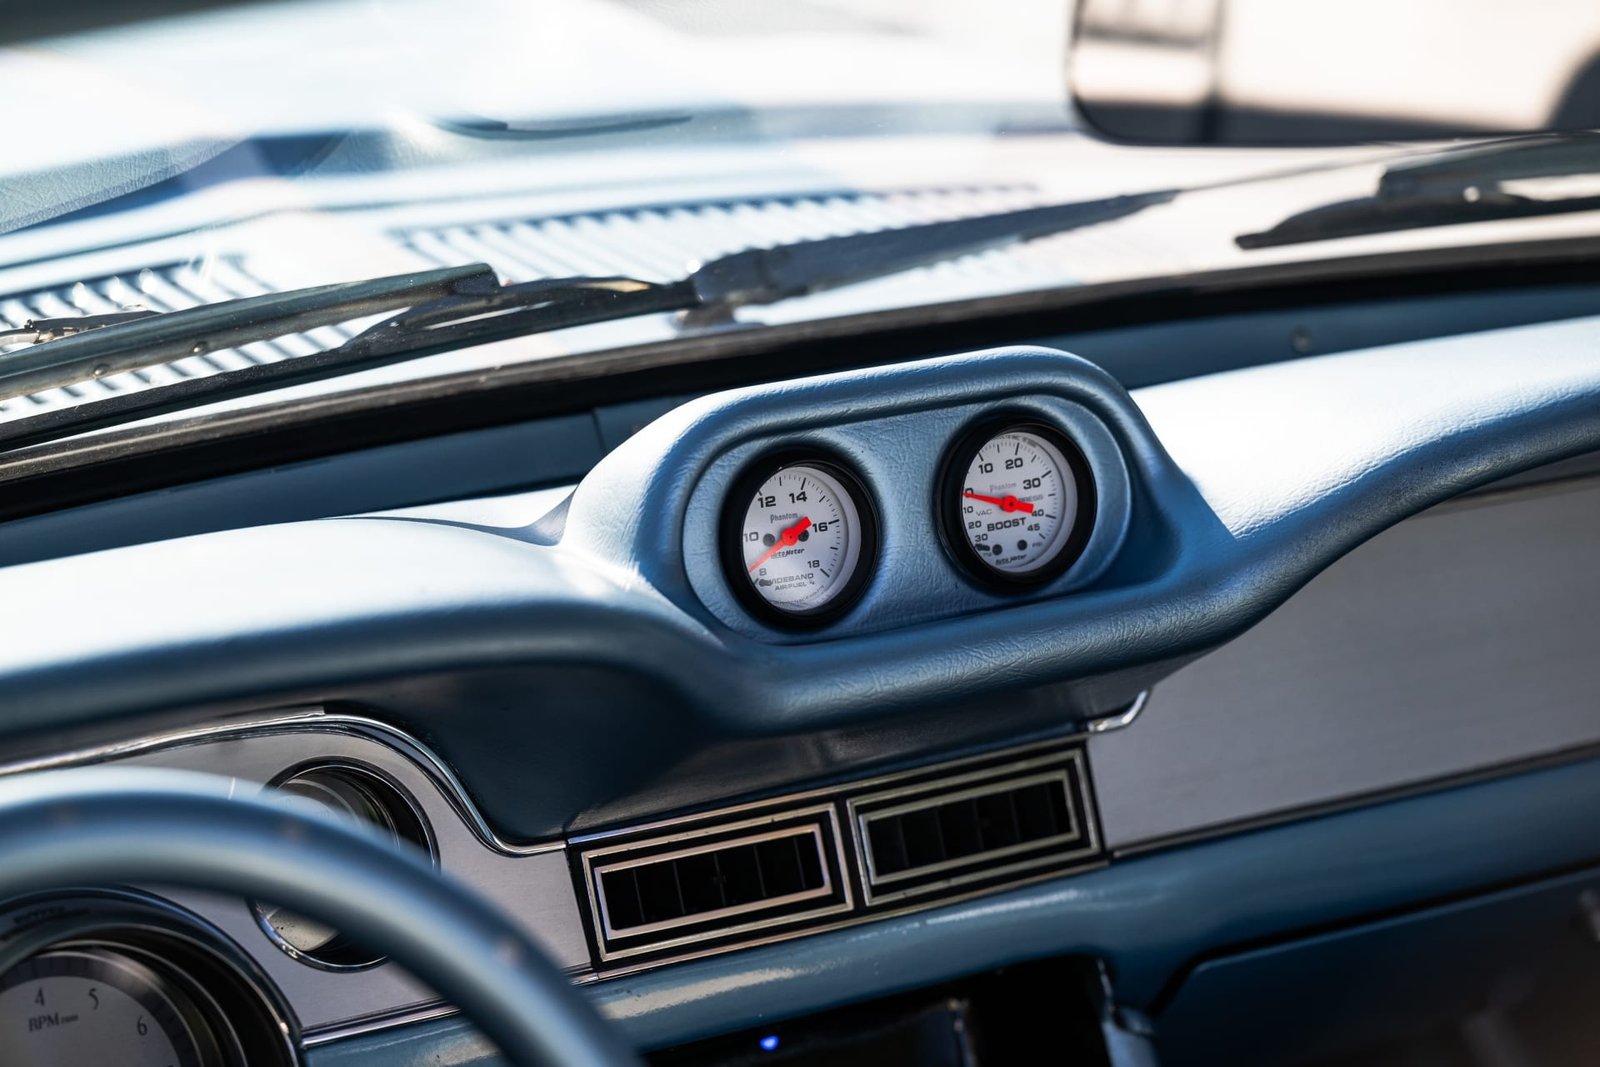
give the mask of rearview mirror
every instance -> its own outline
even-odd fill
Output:
[[[1600,4],[1589,0],[1085,0],[1079,0],[1067,68],[1070,89],[1083,120],[1112,140],[1165,144],[1330,144],[1600,128]]]

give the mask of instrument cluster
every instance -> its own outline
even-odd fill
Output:
[[[1035,591],[1067,573],[1084,556],[1097,522],[1097,486],[1084,452],[1066,428],[1034,411],[990,413],[969,423],[950,440],[939,463],[926,513],[921,516],[950,564],[969,583],[986,592],[1009,596]],[[786,630],[818,629],[848,614],[879,574],[884,515],[869,481],[847,456],[818,445],[769,451],[746,464],[724,499],[719,531],[721,560],[728,584],[743,607],[758,619]]]

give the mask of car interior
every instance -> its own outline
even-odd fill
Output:
[[[1235,0],[742,4],[721,0],[272,0],[22,4],[0,41],[14,151],[0,172],[0,1066],[161,1067],[928,1065],[1564,1067],[1600,1057],[1600,703],[1594,679],[1600,566],[1600,20],[1591,6]]]

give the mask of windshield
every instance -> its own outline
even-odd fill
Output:
[[[0,76],[8,100],[49,100],[49,106],[11,107],[8,134],[31,147],[0,162],[8,179],[50,173],[50,188],[34,199],[7,197],[0,223],[4,230],[134,206],[256,178],[331,179],[582,155],[614,157],[632,152],[692,146],[702,154],[658,175],[705,196],[724,167],[715,150],[816,137],[995,133],[1070,129],[1060,72],[1065,9],[1053,2],[1018,4],[1014,19],[990,19],[965,4],[666,2],[647,0],[555,0],[537,4],[484,0],[444,5],[423,0],[337,0],[234,7],[49,39],[10,50]],[[549,172],[523,187],[570,188],[580,168]],[[628,173],[621,165],[590,170],[597,181]]]
[[[1307,208],[1369,194],[1389,161],[1417,146],[1162,148],[1110,144],[1083,126],[1070,100],[1066,67],[1074,10],[1059,0],[1013,0],[1001,12],[957,0],[752,3],[734,0],[339,0],[233,6],[49,36],[7,48],[0,72],[14,150],[0,159],[0,337],[34,320],[180,308],[325,284],[485,262],[506,283],[588,274],[673,282],[697,263],[743,249],[1154,189],[1206,190],[1109,222],[737,312],[738,324],[760,326],[1071,286],[1454,242],[1479,243],[1589,231],[1593,213],[1484,221],[1420,231],[1335,234],[1340,240],[1239,242]],[[0,420],[125,390],[304,356],[344,343],[365,323],[327,326],[0,403]],[[666,339],[729,324],[657,314],[548,334],[380,372],[391,378]]]

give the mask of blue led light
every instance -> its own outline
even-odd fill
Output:
[[[769,1035],[760,1039],[758,1043],[760,1048],[764,1051],[773,1051],[779,1046],[779,1037],[776,1035]]]

